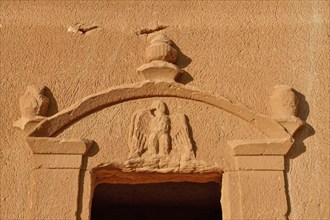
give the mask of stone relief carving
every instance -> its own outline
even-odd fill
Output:
[[[250,193],[242,194],[241,186],[246,180],[249,184],[260,185],[255,177],[261,177],[260,171],[265,171],[265,177],[260,178],[260,184],[273,173],[275,186],[280,190],[273,195],[281,193],[281,204],[286,204],[284,192],[285,183],[283,177],[279,176],[285,168],[284,157],[294,142],[293,133],[304,124],[297,116],[298,100],[292,88],[288,86],[276,86],[270,100],[271,116],[260,114],[240,104],[235,103],[225,98],[209,92],[203,91],[198,88],[177,83],[175,79],[180,75],[181,71],[175,64],[177,57],[177,52],[172,45],[172,41],[162,34],[148,36],[149,45],[146,50],[146,58],[147,62],[137,69],[138,74],[142,77],[143,81],[135,84],[125,85],[110,88],[83,98],[76,103],[52,116],[45,117],[48,110],[49,100],[45,95],[45,87],[29,86],[20,101],[21,118],[13,125],[29,132],[26,139],[34,155],[35,178],[46,179],[53,175],[52,181],[35,181],[36,185],[35,189],[62,186],[62,179],[72,179],[65,173],[73,173],[77,181],[70,181],[80,185],[75,199],[72,194],[66,194],[72,198],[72,205],[80,204],[78,210],[89,210],[91,202],[80,202],[90,195],[92,182],[97,183],[113,181],[125,181],[129,183],[133,181],[147,182],[154,178],[149,177],[149,173],[154,172],[157,176],[165,181],[177,181],[182,173],[189,173],[194,181],[205,181],[205,174],[214,175],[218,181],[219,173],[224,172],[222,185],[224,193],[222,199],[226,200],[232,196],[238,201],[242,201],[249,197]],[[94,142],[83,138],[67,138],[56,137],[60,131],[77,121],[104,108],[128,101],[153,97],[166,97],[181,98],[201,102],[216,107],[242,119],[263,133],[267,138],[252,140],[227,140],[229,147],[226,155],[218,160],[224,160],[226,164],[221,167],[214,161],[208,160],[208,164],[196,159],[196,150],[187,116],[181,113],[169,113],[165,103],[161,101],[156,101],[148,108],[137,111],[132,117],[128,146],[130,151],[127,160],[104,162],[104,155],[95,158],[99,165],[87,169],[86,161],[96,153]],[[49,198],[43,196],[42,191],[35,190],[36,195],[33,202],[34,208],[43,203],[49,206],[47,210],[52,210],[52,204],[47,203]],[[258,171],[252,180],[240,170]],[[199,143],[212,152],[212,146],[204,146],[208,143]],[[71,169],[70,172],[61,173],[61,170]],[[71,216],[76,217],[78,212],[74,211]],[[94,151],[89,155],[90,148]],[[49,171],[56,168],[56,172]],[[126,174],[133,171],[133,175]],[[95,171],[99,172],[95,177]]]
[[[202,102],[223,110],[244,120],[260,131],[267,138],[252,140],[226,140],[234,156],[243,155],[285,155],[294,142],[293,135],[303,124],[302,120],[296,117],[298,101],[292,88],[287,86],[276,86],[270,100],[272,112],[271,116],[260,114],[244,106],[212,93],[207,92],[194,87],[174,82],[181,72],[176,64],[178,53],[173,43],[166,35],[159,33],[154,33],[147,36],[148,45],[145,52],[146,63],[142,65],[136,71],[143,81],[133,84],[113,87],[86,97],[67,108],[50,117],[44,117],[47,112],[49,100],[44,94],[44,87],[29,87],[20,102],[22,118],[15,122],[14,126],[19,127],[28,133],[27,140],[34,153],[50,153],[59,152],[66,153],[71,152],[71,148],[66,149],[65,143],[75,145],[77,153],[86,152],[90,146],[89,141],[82,138],[65,140],[56,137],[58,133],[68,125],[77,121],[105,107],[111,107],[112,105],[132,100],[154,97],[167,97],[182,98]],[[204,172],[213,168],[196,159],[196,150],[193,145],[193,140],[187,117],[180,113],[169,113],[165,103],[159,101],[152,104],[150,108],[138,111],[133,115],[129,141],[130,154],[128,160],[120,162],[117,167],[126,171],[171,172]]]
[[[125,167],[137,170],[147,168],[153,168],[167,170],[180,171],[184,170],[187,171],[195,168],[197,164],[195,157],[195,150],[192,143],[192,138],[189,127],[187,116],[181,113],[177,113],[169,114],[168,109],[165,103],[161,101],[156,101],[147,109],[139,110],[133,115],[129,135],[129,146],[130,150],[129,159],[125,162]]]
[[[25,92],[23,96],[19,99],[19,105],[21,114],[21,118],[18,120],[14,122],[14,126],[22,129],[23,131],[30,123],[35,122],[32,124],[39,122],[43,119],[44,119],[48,111],[49,102],[49,98],[45,95],[45,91],[46,87],[44,86],[43,86],[32,85],[27,87]]]

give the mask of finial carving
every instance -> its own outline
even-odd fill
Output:
[[[149,35],[147,39],[149,45],[146,49],[145,56],[148,63],[141,66],[137,69],[137,73],[141,76],[142,79],[149,80],[159,80],[172,81],[179,77],[181,70],[174,64],[177,60],[177,50],[173,47],[173,43],[167,36],[163,34],[158,33]]]
[[[292,135],[303,125],[303,121],[298,117],[297,117],[299,101],[292,87],[285,85],[278,85],[274,87],[271,97],[270,97],[271,117],[278,121],[281,125],[285,127],[288,132]]]
[[[284,85],[278,85],[274,87],[273,92],[270,98],[271,114],[272,117],[278,121],[284,121],[288,120],[293,117],[296,117],[298,109],[298,99],[295,94],[293,90],[290,86]]]
[[[191,134],[189,131],[189,124],[186,115],[178,113],[169,114],[166,104],[161,101],[156,101],[147,109],[140,110],[133,114],[129,136],[129,145],[130,151],[129,158],[125,164],[126,168],[132,170],[140,170],[153,168],[158,169],[172,170],[173,171],[192,170],[197,166],[197,162],[195,158],[195,151],[193,147]]]
[[[48,111],[49,102],[49,98],[45,96],[45,91],[46,87],[44,86],[30,85],[32,86],[28,86],[24,94],[19,100],[19,105],[21,114],[21,118],[18,120],[14,122],[14,126],[23,129],[21,130],[25,130],[26,126],[31,122],[40,122],[46,115]]]

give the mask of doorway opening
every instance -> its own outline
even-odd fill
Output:
[[[92,203],[91,220],[101,220],[105,219],[114,220],[148,220],[155,219],[162,220],[175,219],[185,220],[222,219],[220,200],[220,188],[219,183],[213,182],[200,183],[192,182],[165,182],[161,183],[135,184],[113,184],[103,183],[96,186]]]

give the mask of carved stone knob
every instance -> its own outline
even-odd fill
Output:
[[[272,95],[270,98],[271,116],[278,121],[285,121],[290,119],[291,118],[296,116],[298,108],[298,99],[295,94],[293,90],[290,86],[284,85],[279,85],[274,87]]]

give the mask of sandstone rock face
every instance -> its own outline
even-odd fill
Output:
[[[329,5],[327,1],[282,1],[278,2],[238,1],[105,1],[101,2],[53,1],[0,1],[1,84],[0,151],[0,219],[89,219],[91,215],[92,199],[97,186],[106,186],[103,191],[119,185],[160,184],[164,186],[177,186],[181,184],[191,187],[198,187],[198,198],[203,198],[203,184],[220,194],[211,197],[221,201],[223,219],[330,219],[329,135],[330,131],[329,88]],[[171,201],[169,195],[161,201]],[[189,200],[192,204],[197,205],[196,200]]]

